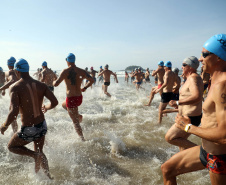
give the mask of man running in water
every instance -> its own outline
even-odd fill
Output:
[[[143,72],[141,72],[141,68],[139,66],[138,71],[131,77],[135,77],[137,79],[135,81],[137,91],[139,89],[141,84],[142,84],[143,76]]]
[[[108,87],[110,84],[110,76],[113,75],[115,77],[116,81],[117,84],[118,82],[117,75],[110,70],[107,68],[109,68],[108,63],[105,67],[104,71],[101,72],[98,76],[99,76],[103,75],[104,81],[104,85],[103,83],[102,88],[104,92],[107,96],[111,97],[110,93],[107,92]]]
[[[50,69],[47,67],[47,63],[45,60],[42,64],[42,67],[43,69],[41,73],[41,82],[44,82],[52,92],[54,92],[53,81],[57,79],[57,77],[55,73]]]
[[[8,67],[9,71],[7,72],[5,72],[5,76],[6,80],[5,84],[0,88],[0,92],[1,90],[2,92],[3,97],[5,94],[5,90],[9,88],[10,86],[11,85],[17,81],[18,79],[18,78],[15,73],[14,69],[14,65],[16,61],[17,60],[13,57],[10,57],[7,62]],[[18,125],[16,119],[18,118],[15,118],[11,125],[14,133],[16,133],[18,129]],[[10,107],[11,109],[11,106]]]
[[[161,166],[164,182],[165,185],[177,185],[176,177],[181,174],[187,173],[200,170],[207,168],[209,172],[211,183],[215,185],[223,185],[226,181],[226,34],[221,34],[211,37],[204,45],[202,51],[202,55],[199,60],[203,65],[203,70],[210,74],[212,78],[211,88],[203,105],[203,115],[201,121],[201,127],[191,125],[191,121],[188,117],[177,115],[175,126],[180,129],[190,134],[194,134],[202,139],[202,146],[197,146],[181,151],[173,156]]]
[[[180,91],[180,98],[177,99],[179,100],[171,100],[169,104],[174,107],[177,107],[176,101],[178,101],[179,115],[184,116],[188,116],[190,119],[192,124],[196,126],[199,126],[201,121],[202,115],[202,103],[203,87],[203,83],[201,78],[199,74],[197,74],[197,69],[199,66],[199,62],[197,58],[193,56],[187,58],[185,58],[182,64],[183,73],[186,77],[187,79],[185,83],[182,87]],[[168,131],[165,137],[166,141],[170,143],[179,147],[180,151],[191,147],[196,146],[196,144],[186,139],[191,135],[184,131],[179,129],[174,125],[172,125],[172,126]]]
[[[82,92],[85,92],[87,88],[91,86],[94,82],[94,80],[86,71],[82,69],[77,67],[75,64],[75,55],[71,52],[66,59],[67,64],[68,68],[64,69],[61,73],[57,80],[53,83],[56,88],[64,79],[64,81],[66,85],[66,100],[62,103],[62,107],[66,110],[67,110],[69,115],[73,122],[76,131],[79,136],[82,140],[83,141],[85,141],[82,130],[80,124],[82,120],[82,115],[80,115],[78,111],[78,105],[79,107],[82,103],[82,98],[83,100]],[[83,81],[83,79],[87,79],[88,83],[81,89],[81,85]]]
[[[102,83],[104,81],[103,76],[104,75],[100,76],[99,77],[99,78],[98,85],[100,81]],[[103,71],[103,69],[101,65],[100,67],[99,74]]]
[[[49,172],[48,161],[43,151],[43,147],[45,139],[45,135],[47,131],[47,127],[43,112],[45,112],[55,107],[58,103],[56,98],[46,85],[40,82],[33,79],[29,74],[29,66],[26,60],[21,59],[15,64],[16,70],[16,74],[19,80],[12,85],[10,89],[11,108],[5,123],[1,125],[0,130],[3,136],[8,127],[14,120],[20,112],[22,125],[21,130],[13,135],[8,145],[8,149],[15,154],[24,155],[34,158],[35,162],[35,172],[37,173],[40,169],[42,167],[46,175],[51,179],[50,173]],[[31,142],[35,143],[34,144],[34,151],[24,146]],[[42,106],[44,96],[50,100],[50,104]]]
[[[172,100],[173,96],[173,88],[175,80],[175,74],[171,71],[172,65],[170,61],[168,61],[164,63],[164,68],[165,72],[164,77],[164,82],[161,87],[156,89],[154,93],[156,94],[157,93],[163,91],[162,95],[161,96],[161,101],[159,107],[159,113],[158,120],[159,124],[161,123],[162,119],[162,112],[166,107],[170,100]]]
[[[161,61],[158,64],[158,66],[157,70],[153,70],[152,72],[152,76],[156,76],[157,74],[158,80],[158,86],[152,87],[152,89],[150,95],[148,104],[144,105],[146,106],[150,106],[153,99],[156,93],[155,94],[156,90],[157,89],[161,88],[162,84],[164,83],[163,78],[163,77],[165,73],[164,67],[164,63],[165,62]],[[161,97],[162,93],[162,89],[161,91],[159,91]]]

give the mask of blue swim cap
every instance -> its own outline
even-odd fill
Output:
[[[160,66],[164,66],[164,62],[162,61],[161,61],[157,64]]]
[[[28,62],[24,59],[20,59],[19,61],[15,63],[15,68],[17,71],[24,72],[29,72],[29,66]]]
[[[75,55],[73,53],[69,53],[69,54],[66,59],[68,62],[74,63],[76,59]]]
[[[203,46],[204,48],[210,52],[214,53],[216,55],[223,60],[226,61],[226,34],[217,34],[219,35],[215,35],[208,40],[206,42]]]
[[[172,63],[169,61],[168,61],[164,63],[164,66],[167,67],[172,67]]]
[[[99,67],[102,69],[102,66]]]
[[[42,64],[42,66],[47,66],[47,62],[45,60]]]
[[[0,66],[0,71],[4,72],[3,71],[2,66],[1,68]]]
[[[10,66],[14,66],[14,65],[16,61],[17,60],[13,57],[10,57],[8,60],[7,65]]]

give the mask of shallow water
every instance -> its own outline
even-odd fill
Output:
[[[0,184],[61,184],[70,185],[74,184],[89,185],[95,184],[102,185],[135,185],[139,184],[150,185],[157,185],[163,184],[162,174],[160,169],[161,165],[174,154],[178,152],[178,148],[167,143],[163,137],[174,121],[175,113],[171,114],[164,118],[161,125],[157,124],[158,108],[160,97],[157,93],[153,101],[152,106],[148,107],[142,105],[148,101],[147,97],[151,89],[151,84],[143,84],[144,90],[137,91],[132,83],[126,84],[123,77],[119,77],[119,82],[117,85],[112,78],[109,90],[112,96],[111,98],[106,97],[101,91],[101,85],[99,84],[83,93],[83,104],[79,107],[79,111],[83,116],[83,121],[81,124],[87,142],[82,142],[75,131],[72,122],[67,113],[60,105],[65,99],[65,87],[64,83],[55,89],[55,94],[59,101],[59,105],[55,109],[48,111],[45,115],[48,127],[48,131],[44,148],[44,152],[48,159],[51,173],[54,178],[52,181],[47,178],[41,170],[37,175],[34,171],[34,162],[32,158],[17,155],[9,152],[7,148],[7,144],[12,134],[11,126],[4,135],[0,136],[1,141],[0,150]],[[208,170],[200,171],[178,176],[178,185],[186,185],[190,184],[203,185],[211,185]],[[0,122],[3,123],[6,119],[8,113],[9,101],[9,97],[7,93],[6,97],[0,98]],[[195,136],[190,136],[189,139],[198,144],[202,141]],[[32,149],[34,144],[29,144],[28,147]],[[21,125],[19,118],[18,120],[19,125]],[[116,150],[120,152],[115,154]]]

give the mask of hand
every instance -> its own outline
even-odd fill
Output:
[[[180,116],[178,113],[175,119],[175,123],[176,121],[175,125],[176,127],[182,130],[184,130],[187,124],[190,124],[191,122],[190,118],[186,116]]]
[[[0,129],[2,135],[4,135],[4,133],[8,128],[9,127],[1,126]]]
[[[42,112],[45,113],[47,112],[47,110],[44,104],[42,107]]]
[[[154,92],[157,94],[160,90],[159,89],[155,89]]]
[[[176,110],[178,107],[178,106],[175,100],[171,100],[169,103],[170,106],[175,108]]]
[[[86,88],[82,88],[81,91],[84,92],[86,91]]]

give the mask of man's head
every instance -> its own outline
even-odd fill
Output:
[[[87,68],[86,66],[85,71],[88,71],[88,67]]]
[[[202,53],[202,55],[199,60],[203,65],[203,70],[208,73],[212,73],[216,68],[222,68],[222,66],[226,64],[226,34],[217,34],[219,35],[214,35],[214,36],[207,40],[203,46]]]
[[[66,60],[68,63],[68,65],[76,63],[75,62],[76,58],[74,54],[73,53],[69,53],[66,59]]]
[[[109,67],[109,65],[107,63],[105,66],[105,69],[108,69]]]
[[[10,57],[7,62],[7,64],[9,68],[9,69],[13,69],[14,67],[14,63],[15,65],[16,59],[14,57]]]
[[[167,70],[171,70],[172,66],[172,63],[169,61],[168,61],[164,63],[164,69]]]
[[[177,76],[179,72],[179,69],[177,68],[173,68],[172,70]]]
[[[91,67],[90,70],[93,70],[93,67]]]
[[[0,68],[0,72],[3,72],[3,70],[1,66]]]
[[[199,63],[198,59],[194,56],[190,56],[192,57],[188,57],[184,59],[182,65],[183,72],[187,77],[187,73],[188,74],[196,72],[197,68],[199,67]]]
[[[100,69],[102,69],[102,66],[100,66]]]
[[[162,66],[164,66],[164,62],[162,61],[161,60],[158,64],[158,66],[164,67]]]
[[[47,62],[45,60],[42,64],[42,68],[47,68]]]
[[[20,78],[21,73],[28,73],[29,71],[29,66],[28,62],[24,59],[19,59],[19,61],[15,63],[15,69],[17,77]]]

